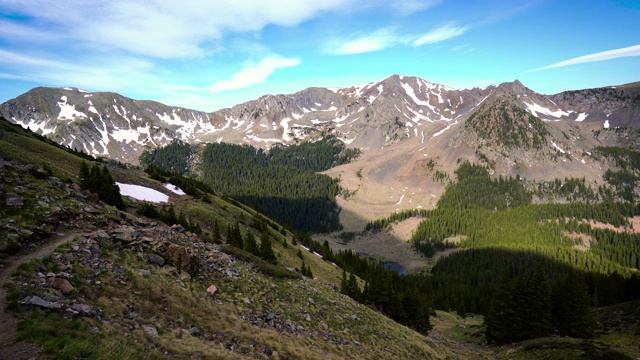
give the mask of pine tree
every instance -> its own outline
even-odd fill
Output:
[[[215,220],[213,226],[213,239],[214,243],[219,244],[221,244],[222,240],[221,236],[220,231],[218,220]]]
[[[269,234],[267,232],[263,232],[260,239],[260,247],[259,252],[262,259],[268,262],[273,264],[277,264],[277,259],[273,251],[271,243]]]
[[[594,315],[591,306],[591,300],[583,276],[574,271],[565,278],[557,282],[556,291],[554,298],[554,319],[558,330],[561,335],[584,338],[593,337],[596,324]]]
[[[361,300],[361,292],[357,282],[356,276],[352,273],[350,273],[349,278],[347,281],[347,295],[354,299],[354,300],[359,301]]]
[[[310,267],[311,266],[305,265],[305,263],[303,259],[302,262],[300,270],[302,275],[306,277],[313,278],[313,274]]]
[[[244,249],[248,252],[255,255],[259,255],[259,251],[256,240],[252,232],[248,230],[246,234],[245,233],[244,245]]]
[[[229,245],[233,246],[233,234],[231,226],[231,224],[227,224],[227,228],[226,243]]]
[[[528,338],[542,337],[551,334],[552,330],[551,318],[552,306],[551,295],[552,297],[551,289],[547,275],[542,266],[538,265],[529,282],[528,305],[530,316],[528,323]]]
[[[80,187],[83,189],[89,189],[91,186],[91,176],[89,168],[86,162],[82,161],[80,168],[79,181],[80,179]]]
[[[99,167],[97,164],[93,164],[95,165],[91,168],[90,175],[90,180],[91,178],[90,184],[88,189],[92,192],[94,193],[98,193],[101,186],[101,175]]]
[[[343,267],[342,277],[341,278],[340,292],[343,294],[348,295],[348,285],[346,271]]]
[[[169,225],[173,225],[177,223],[177,217],[175,213],[175,209],[174,209],[173,205],[170,205],[169,209],[165,212],[163,221]]]
[[[243,249],[243,239],[240,231],[240,227],[239,222],[236,222],[236,223],[233,229],[233,232],[234,246],[238,247],[239,249]]]
[[[514,317],[514,312],[512,306],[512,287],[511,282],[505,279],[501,285],[498,288],[491,299],[489,311],[485,317],[486,331],[486,338],[488,342],[504,343],[512,341],[511,323]]]
[[[313,278],[314,276],[310,267],[310,265],[307,265],[306,268],[306,276],[310,278]]]

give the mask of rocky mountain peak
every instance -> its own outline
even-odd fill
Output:
[[[138,101],[114,93],[92,92],[74,88],[36,88],[0,106],[0,116],[51,138],[57,142],[97,156],[103,156],[126,162],[137,163],[139,155],[146,149],[165,145],[176,139],[189,143],[210,142],[225,142],[251,145],[267,149],[277,144],[286,146],[320,134],[332,134],[349,146],[364,149],[378,149],[410,138],[419,138],[423,141],[432,128],[447,128],[451,124],[462,122],[479,110],[484,103],[502,99],[544,121],[578,121],[597,122],[602,126],[636,126],[640,121],[640,93],[637,86],[584,90],[549,96],[539,94],[527,88],[519,80],[485,88],[455,89],[411,76],[393,75],[380,81],[340,88],[307,88],[292,94],[266,95],[251,101],[210,113],[170,106],[151,101]]]

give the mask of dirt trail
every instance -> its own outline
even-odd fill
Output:
[[[10,314],[5,311],[7,291],[4,287],[0,286],[0,359],[5,360],[14,360],[37,359],[40,349],[39,345],[20,342],[16,342],[16,329],[18,321]],[[60,245],[70,241],[79,234],[74,232],[53,237],[43,246],[32,253],[10,257],[3,263],[4,268],[0,269],[0,285],[4,284],[19,265],[25,262],[42,257],[49,254]]]

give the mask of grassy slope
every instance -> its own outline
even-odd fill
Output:
[[[18,302],[26,291],[34,290],[14,283],[8,284],[10,305],[21,318],[21,339],[42,342],[49,356],[60,358],[78,356],[89,358],[153,358],[170,356],[176,358],[220,358],[269,357],[261,352],[267,347],[278,352],[282,358],[484,358],[533,359],[596,358],[623,354],[624,358],[640,358],[637,328],[605,326],[596,339],[587,341],[564,338],[544,338],[500,347],[486,348],[482,334],[482,319],[474,317],[464,319],[454,314],[437,311],[437,316],[432,317],[434,329],[427,338],[397,324],[337,293],[324,284],[339,283],[340,273],[334,266],[302,250],[306,265],[310,265],[317,280],[278,279],[260,274],[248,263],[238,261],[235,270],[241,275],[234,280],[214,275],[186,282],[187,291],[177,284],[178,277],[170,267],[155,268],[141,260],[140,254],[130,251],[106,251],[104,257],[117,261],[129,274],[130,288],[124,291],[113,278],[106,277],[100,290],[95,292],[94,305],[100,307],[108,318],[121,318],[126,304],[134,304],[143,315],[135,319],[100,323],[93,318],[71,318],[53,313],[19,307]],[[52,147],[25,133],[21,134],[2,132],[0,136],[0,156],[40,165],[47,162],[58,178],[75,179],[82,160],[61,149]],[[250,229],[258,238],[260,234],[250,227],[252,214],[217,197],[209,205],[191,198],[170,196],[173,204],[209,232],[214,219],[222,224],[240,222],[243,233]],[[315,336],[296,335],[250,324],[247,318],[270,313],[303,327]],[[271,232],[280,241],[274,241],[274,249],[282,266],[298,268],[301,261],[296,255],[298,248],[291,245],[291,234],[287,233],[288,248],[283,246],[283,235]],[[142,184],[162,190],[162,185],[143,176],[141,171],[117,168],[110,168],[117,181]],[[22,284],[35,276],[34,266],[42,266],[49,270],[54,270],[46,259],[22,267],[18,273]],[[619,314],[618,308],[600,315],[601,323],[616,324],[628,316]],[[141,324],[154,324],[161,335],[154,339],[144,336]],[[179,328],[195,327],[211,338],[207,340],[182,333]],[[319,332],[331,334],[333,338],[344,339],[348,344],[339,345],[323,339]],[[220,288],[217,297],[207,297],[204,291],[213,282]],[[91,269],[77,265],[74,270],[81,274]],[[151,275],[145,276],[138,274],[140,269],[150,270]],[[67,245],[60,252],[70,251]],[[78,284],[78,289],[89,285]]]
[[[118,264],[128,276],[129,289],[123,289],[116,277],[105,274],[100,287],[82,282],[83,276],[92,272],[91,264],[72,263],[77,291],[67,297],[85,296],[92,305],[100,308],[108,321],[98,321],[94,318],[72,318],[67,315],[23,307],[17,304],[25,295],[37,291],[34,287],[18,285],[36,281],[38,271],[58,271],[47,258],[22,266],[16,274],[20,280],[9,284],[9,305],[21,319],[20,339],[42,343],[48,355],[59,358],[79,356],[90,358],[130,358],[163,357],[165,353],[176,358],[236,358],[255,357],[257,349],[268,348],[279,352],[283,358],[413,358],[447,358],[453,354],[432,340],[402,326],[336,292],[328,284],[339,284],[341,273],[335,266],[302,249],[305,263],[311,267],[316,279],[281,279],[260,274],[251,264],[241,261],[234,262],[238,277],[232,279],[206,271],[186,282],[186,290],[177,285],[178,275],[169,267],[156,268],[143,261],[140,254],[129,250],[104,250],[101,256]],[[0,135],[0,154],[9,160],[37,165],[49,164],[56,176],[63,179],[76,179],[82,159],[33,137],[27,132],[20,133],[3,131]],[[210,233],[214,218],[223,226],[240,220],[242,232],[253,231],[258,239],[260,234],[250,226],[253,214],[215,196],[210,205],[187,196],[171,196],[177,212],[182,211]],[[296,255],[300,247],[291,245],[292,235],[287,232],[285,248],[283,235],[272,230],[274,250],[281,266],[298,268],[302,262]],[[270,312],[304,328],[304,335],[292,334],[254,325],[246,319]],[[136,183],[162,189],[161,184],[142,176],[142,171],[110,167],[116,181]],[[179,327],[196,327],[209,336],[208,341],[180,332]],[[161,335],[157,338],[146,337],[140,327],[144,324],[154,324]],[[134,319],[123,318],[126,304],[132,304],[142,315]],[[219,287],[216,297],[207,296],[204,290],[213,283]],[[331,339],[340,339],[341,343],[324,340],[318,333],[328,333]],[[152,275],[139,275],[139,269],[149,270]],[[70,253],[70,246],[65,246],[57,252]],[[49,189],[35,186],[42,195]],[[134,210],[135,202],[128,201],[130,211]],[[84,246],[81,236],[75,242]],[[110,214],[107,218],[119,221]],[[136,221],[126,220],[133,226]],[[40,180],[32,179],[34,185]]]

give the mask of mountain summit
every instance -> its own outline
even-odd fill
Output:
[[[420,138],[422,142],[457,123],[465,121],[479,110],[487,111],[487,104],[506,98],[515,107],[545,121],[597,122],[600,128],[620,126],[637,127],[639,122],[640,87],[634,85],[575,91],[549,96],[538,94],[517,81],[484,88],[454,89],[418,78],[394,75],[381,81],[341,88],[310,88],[288,95],[266,95],[255,100],[210,113],[164,105],[156,102],[134,100],[114,93],[104,92],[93,93],[74,88],[36,88],[0,106],[0,115],[59,143],[95,155],[137,164],[139,155],[146,149],[166,145],[175,139],[189,143],[210,142],[227,142],[269,148],[275,144],[287,145],[298,142],[315,133],[331,133],[348,145],[366,150],[375,149],[410,138]]]

